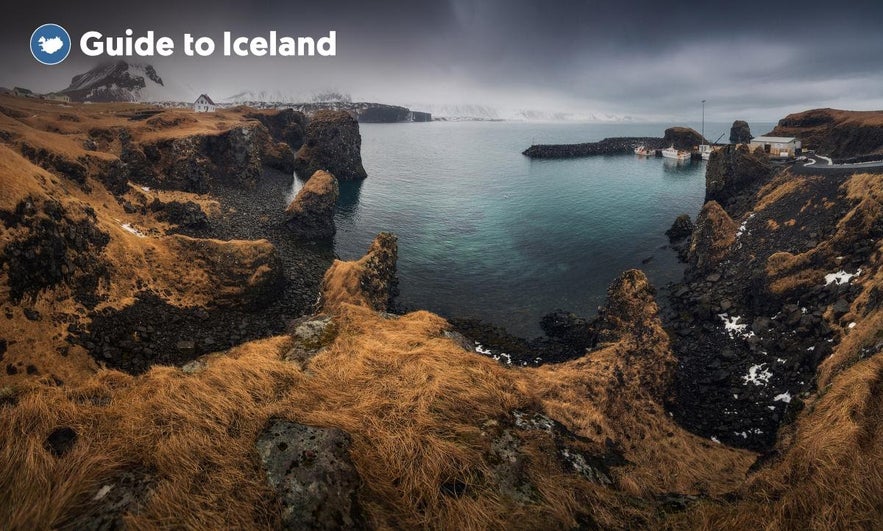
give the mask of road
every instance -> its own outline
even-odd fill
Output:
[[[883,160],[858,163],[842,164],[833,164],[830,158],[814,154],[806,154],[807,160],[803,162],[797,162],[792,167],[792,172],[799,174],[851,174],[865,172],[875,173],[880,172],[883,167]]]

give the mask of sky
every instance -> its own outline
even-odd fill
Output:
[[[62,2],[43,0],[9,3],[0,22],[3,61],[0,70],[0,87],[23,86],[41,92],[64,89],[74,75],[87,71],[103,59],[83,56],[77,44],[82,33],[93,29],[107,35],[121,35],[130,27],[138,37],[148,30],[174,38],[177,46],[174,56],[128,59],[152,64],[167,83],[195,97],[205,91],[218,100],[248,90],[307,97],[318,91],[332,89],[351,94],[353,100],[412,105],[418,111],[420,104],[479,105],[508,109],[586,113],[636,120],[695,120],[705,99],[707,120],[775,121],[789,113],[822,106],[862,110],[883,109],[883,39],[880,35],[883,1],[726,2],[621,0],[615,2],[499,0],[382,0],[214,2],[180,1]],[[211,57],[185,57],[181,50],[183,32],[211,36],[219,43],[224,30],[239,36],[267,36],[271,29],[282,35],[319,37],[337,31],[336,57],[223,57],[219,50]],[[34,29],[47,21],[65,26],[75,42],[71,56],[58,66],[42,66],[32,58],[27,44]]]

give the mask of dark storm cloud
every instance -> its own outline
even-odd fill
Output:
[[[878,88],[883,80],[883,39],[879,38],[879,21],[883,19],[883,3],[851,1],[848,6],[809,1],[797,3],[733,2],[718,5],[699,2],[618,1],[614,2],[549,2],[514,0],[385,1],[277,2],[93,2],[87,6],[66,2],[18,3],[7,8],[2,24],[4,63],[0,84],[30,84],[41,90],[64,87],[70,77],[95,63],[75,52],[61,67],[41,67],[31,59],[25,42],[38,24],[53,20],[67,27],[75,37],[90,29],[116,34],[131,26],[137,33],[150,29],[179,38],[184,31],[218,37],[223,30],[258,36],[272,29],[297,35],[338,31],[338,57],[317,59],[220,58],[198,59],[175,57],[152,59],[161,73],[189,84],[210,85],[215,94],[230,94],[246,89],[306,92],[325,86],[350,91],[355,97],[396,102],[478,103],[528,109],[585,110],[663,119],[694,112],[699,100],[709,99],[709,108],[728,121],[732,116],[775,119],[784,112],[825,105],[862,108],[883,106]]]

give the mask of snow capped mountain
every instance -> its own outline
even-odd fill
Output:
[[[70,97],[72,101],[83,102],[129,102],[152,101],[191,101],[193,91],[186,87],[171,85],[162,79],[152,65],[131,63],[120,60],[115,62],[103,63],[85,73],[73,77],[70,86],[60,92]]]
[[[283,104],[298,103],[310,100],[304,95],[277,89],[278,90],[246,90],[221,99],[219,102],[235,104],[243,104],[259,102],[268,103],[279,103]]]
[[[629,121],[628,117],[605,113],[548,111],[527,109],[499,108],[486,105],[472,104],[424,104],[415,103],[405,105],[411,109],[432,113],[433,120],[462,121],[576,121],[612,122]]]

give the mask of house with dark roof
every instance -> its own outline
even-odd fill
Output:
[[[201,94],[193,104],[193,110],[196,112],[214,112],[217,106],[209,96],[205,94]]]

